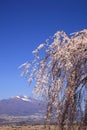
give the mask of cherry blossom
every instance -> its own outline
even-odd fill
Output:
[[[62,130],[65,125],[66,125],[70,128],[74,122],[79,123],[81,126],[82,124],[87,125],[87,31],[86,29],[81,31],[73,33],[72,34],[68,36],[64,31],[59,31],[54,34],[48,41],[48,38],[44,44],[40,44],[38,48],[33,51],[34,55],[34,58],[31,63],[27,62],[20,66],[24,68],[23,72],[21,73],[28,76],[28,83],[36,81],[35,82],[34,92],[39,96],[42,97],[47,100],[46,101],[48,105],[47,108],[47,119],[51,120],[55,118],[56,121],[61,128]],[[44,57],[41,57],[40,53],[39,53],[41,50],[43,54],[44,52]],[[42,49],[43,49],[45,50],[43,52]]]

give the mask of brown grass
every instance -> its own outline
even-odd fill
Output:
[[[46,126],[46,127],[42,125],[37,125],[33,126],[29,125],[30,126],[6,126],[0,127],[0,130],[61,130],[57,127],[59,126]],[[79,130],[79,127],[74,127],[74,130]],[[83,130],[82,128],[81,130]],[[67,130],[67,129],[66,128],[66,130]],[[72,128],[72,130],[73,130],[73,129]],[[86,130],[86,129],[85,128],[85,130]]]
[[[0,127],[0,130],[58,130],[58,127],[50,126],[46,126],[46,127],[41,125],[37,125],[35,126],[13,126],[15,127],[10,126],[6,126]]]

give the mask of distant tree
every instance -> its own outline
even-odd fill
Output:
[[[33,51],[34,57],[34,58],[31,62],[27,62],[21,65],[20,68],[23,67],[22,75],[26,75],[29,85],[30,85],[33,81],[35,85],[34,90],[35,94],[46,99],[48,105],[47,108],[47,119],[56,121],[62,130],[65,125],[67,125],[69,129],[70,129],[73,124],[76,123],[87,125],[87,30],[83,30],[79,32],[73,33],[69,36],[64,32],[63,31],[59,31],[54,34],[54,36],[47,39],[45,43],[39,45],[36,50]]]

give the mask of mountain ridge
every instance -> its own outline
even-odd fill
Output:
[[[39,114],[37,115],[42,115],[45,109],[44,104],[45,103],[43,103],[39,100],[26,96],[20,95],[21,96],[16,96],[6,99],[4,99],[0,100],[0,117],[1,115],[16,116],[23,116],[32,115]]]

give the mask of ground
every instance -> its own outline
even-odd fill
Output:
[[[6,126],[0,127],[0,130],[53,130],[58,130],[58,127],[51,126],[51,129],[50,128],[50,126],[44,127],[46,126],[39,125],[41,126],[37,125],[35,126]]]
[[[0,127],[0,130],[61,130],[57,127],[59,126],[49,126],[37,125],[33,126],[29,125],[30,126],[6,126]],[[81,129],[79,127],[75,126],[74,129],[72,128],[71,130],[87,130],[87,128],[83,129],[85,128],[81,128]],[[70,130],[68,129],[66,128],[65,130]]]

